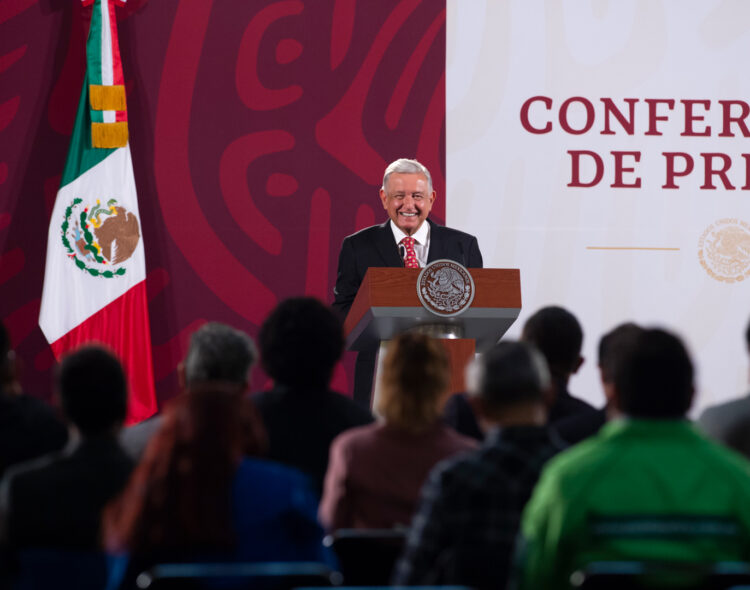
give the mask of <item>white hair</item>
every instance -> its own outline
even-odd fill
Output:
[[[226,381],[239,384],[247,384],[249,371],[257,358],[257,354],[253,341],[246,333],[217,322],[210,322],[202,326],[192,334],[188,351],[184,361],[185,375],[187,385],[208,381]]]
[[[492,405],[501,405],[541,399],[543,392],[550,386],[550,375],[544,356],[529,343],[508,340],[499,343],[468,365],[465,374],[468,392],[472,395],[483,399]]]
[[[428,193],[432,193],[433,189],[432,180],[430,173],[426,167],[415,159],[400,158],[388,165],[384,173],[382,188],[385,192],[387,182],[390,175],[394,173],[401,174],[420,174],[426,177],[428,185]]]

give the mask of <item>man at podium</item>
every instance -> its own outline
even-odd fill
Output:
[[[346,316],[369,267],[395,267],[420,268],[435,260],[449,259],[471,268],[481,268],[483,263],[476,237],[460,231],[439,225],[427,218],[436,197],[429,170],[416,160],[402,158],[393,162],[386,168],[379,193],[381,202],[389,217],[385,223],[368,227],[345,238],[342,244],[338,265],[333,307],[340,312],[342,318]],[[369,404],[373,375],[375,356],[373,352],[358,354],[355,372],[354,399],[359,402]]]

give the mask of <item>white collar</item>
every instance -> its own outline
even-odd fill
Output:
[[[421,245],[425,245],[428,243],[430,234],[430,225],[426,219],[412,236],[415,240],[416,244]],[[390,220],[390,226],[397,244],[401,243],[402,239],[408,236],[401,229],[397,227],[393,220]]]

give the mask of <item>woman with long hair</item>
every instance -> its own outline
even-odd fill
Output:
[[[384,361],[380,394],[376,409],[381,418],[378,423],[349,430],[338,436],[331,445],[329,464],[319,514],[322,523],[329,531],[341,528],[389,528],[397,524],[408,525],[415,510],[420,489],[430,470],[439,461],[459,452],[476,448],[476,441],[460,435],[441,422],[441,411],[448,394],[450,371],[447,353],[440,342],[422,334],[406,333],[395,338],[390,344]]]
[[[322,532],[315,518],[316,500],[306,477],[296,470],[258,458],[265,445],[264,431],[250,400],[243,396],[241,387],[226,384],[204,383],[176,399],[166,412],[164,423],[149,444],[124,493],[106,509],[104,516],[104,545],[112,553],[127,553],[130,559],[129,578],[153,563],[168,561],[210,560],[227,561],[329,561],[322,545]]]

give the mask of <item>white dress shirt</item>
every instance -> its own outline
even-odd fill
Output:
[[[430,238],[430,225],[425,220],[418,229],[412,236],[415,240],[414,249],[420,269],[426,266],[428,257]],[[390,225],[392,231],[397,245],[401,243],[404,237],[410,237],[406,234],[391,220]]]

